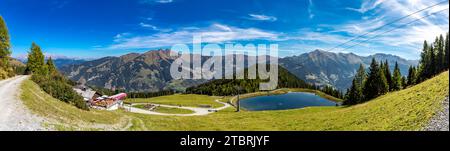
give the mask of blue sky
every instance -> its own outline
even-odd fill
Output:
[[[48,55],[59,57],[96,58],[106,56],[115,56],[133,52],[143,52],[154,49],[163,48],[169,48],[174,44],[184,43],[188,44],[192,43],[192,34],[201,34],[204,42],[221,44],[228,43],[271,43],[279,45],[280,56],[286,56],[297,55],[317,49],[346,53],[351,52],[361,55],[368,55],[376,53],[387,53],[397,55],[409,59],[418,59],[423,40],[433,40],[435,35],[447,33],[449,24],[448,2],[442,4],[407,18],[341,47],[333,48],[355,37],[375,29],[389,22],[444,0],[276,0],[127,0],[0,0],[0,13],[6,21],[11,35],[13,57],[21,57],[26,55],[32,42],[39,44]],[[403,25],[414,20],[418,21],[388,33],[350,49],[345,48],[384,32]],[[419,19],[428,14],[433,14],[427,18]]]

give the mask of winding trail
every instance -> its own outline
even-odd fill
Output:
[[[151,104],[157,106],[165,107],[170,108],[174,108],[185,109],[190,110],[195,112],[196,113],[186,114],[173,114],[156,112],[138,108],[130,106],[131,105],[125,105],[125,108],[130,112],[144,114],[152,115],[171,116],[200,116],[207,115],[212,113],[214,113],[209,111],[218,111],[231,107],[231,105],[227,103],[220,102],[219,100],[215,100],[215,102],[217,102],[224,105],[224,106],[217,108],[209,108],[189,107],[182,107],[178,106],[166,105],[150,103],[133,103],[133,105],[147,104]]]
[[[33,114],[24,106],[19,98],[20,92],[20,85],[24,80],[28,78],[28,76],[17,76],[12,78],[11,78],[0,81],[0,131],[32,131],[45,130],[47,129],[41,126],[43,119]]]

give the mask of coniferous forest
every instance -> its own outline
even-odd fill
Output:
[[[365,102],[392,91],[397,91],[419,83],[431,78],[436,75],[449,69],[449,36],[447,32],[445,39],[443,35],[438,36],[433,43],[424,42],[419,64],[418,66],[409,66],[408,75],[401,75],[401,73],[397,63],[396,63],[394,71],[391,75],[390,71],[388,61],[379,63],[374,59],[373,59],[368,72],[366,73],[364,66],[360,64],[360,67],[352,82],[352,86],[346,91],[344,105],[353,105]]]

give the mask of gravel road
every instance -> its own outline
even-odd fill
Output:
[[[426,127],[424,130],[427,131],[449,131],[449,96],[448,98],[447,96],[442,105],[443,105],[444,109],[440,111],[434,116],[430,122]]]
[[[149,103],[134,103],[134,105],[143,104],[152,104],[158,106],[172,108],[176,108],[190,110],[194,111],[194,113],[190,114],[177,114],[161,113],[147,110],[129,106],[130,105],[125,106],[126,109],[130,112],[144,114],[154,115],[171,116],[200,116],[207,115],[213,113],[208,110],[214,110],[219,111],[227,108],[232,106],[230,104],[221,102],[217,100],[214,100],[217,102],[224,105],[224,106],[217,108],[209,108],[189,107],[182,107],[169,105],[165,105]]]
[[[18,76],[0,81],[0,131],[30,131],[47,130],[40,125],[43,119],[36,116],[31,113],[22,103],[19,99],[20,91],[20,85],[24,80],[28,78],[28,76]]]

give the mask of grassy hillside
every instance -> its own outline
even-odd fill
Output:
[[[161,96],[162,97],[145,98],[127,99],[126,102],[131,103],[149,103],[162,104],[180,106],[178,105],[185,106],[198,107],[201,105],[209,105],[215,108],[223,106],[223,105],[214,101],[215,100],[220,98],[218,97],[213,97],[204,95],[188,94],[173,94],[175,95]]]
[[[175,108],[171,108],[159,106],[157,107],[156,107],[153,111],[161,113],[174,114],[190,114],[194,113],[194,111],[185,109]],[[133,107],[144,109],[148,109],[142,104],[138,104],[140,105],[134,105]]]
[[[108,129],[118,129],[127,123],[125,116],[115,113],[117,112],[98,111],[94,110],[90,111],[87,111],[79,109],[74,106],[55,99],[40,89],[40,88],[37,84],[30,80],[26,80],[21,86],[22,90],[21,98],[24,104],[34,113],[47,118],[51,119],[45,123],[47,126],[54,127],[60,130],[85,130]]]
[[[264,111],[244,112],[236,113],[232,107],[206,116],[183,117],[161,116],[129,113],[122,111],[108,112],[94,111],[86,112],[48,97],[34,84],[30,81],[25,82],[22,87],[23,91],[22,98],[27,106],[36,112],[57,119],[64,122],[71,121],[77,123],[93,123],[112,124],[121,126],[129,130],[420,130],[428,122],[435,112],[442,107],[441,103],[445,96],[448,96],[449,90],[449,72],[445,72],[434,78],[415,86],[401,91],[389,93],[366,103],[349,107],[313,107],[301,109],[278,111]],[[133,123],[129,127],[122,123],[128,119],[128,124]],[[185,99],[181,97],[180,100]]]

